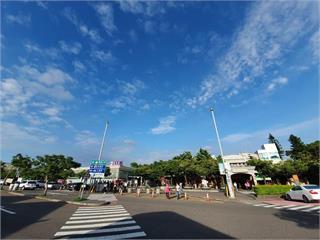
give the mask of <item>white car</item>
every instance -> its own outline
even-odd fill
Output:
[[[34,181],[24,180],[26,181],[22,181],[19,185],[19,188],[23,190],[25,189],[29,189],[33,190],[36,189],[36,182]]]
[[[303,185],[301,186],[294,186],[291,190],[287,192],[285,197],[286,197],[287,200],[302,200],[305,202],[317,201],[320,200],[320,186],[318,185]]]

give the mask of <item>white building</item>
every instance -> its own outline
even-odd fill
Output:
[[[249,166],[247,165],[247,161],[253,158],[258,158],[258,155],[253,153],[239,153],[241,154],[229,155],[225,155],[223,159],[225,163],[227,169],[229,169],[229,172],[233,181],[237,182],[239,184],[244,185],[245,181],[249,180],[253,182],[251,183],[257,184],[256,180],[256,176],[255,174],[257,173],[254,166]]]
[[[263,144],[261,147],[261,149],[257,150],[257,153],[259,157],[259,159],[264,160],[268,160],[274,162],[272,163],[277,163],[281,161],[281,159],[276,146],[274,143],[270,143],[272,144]]]
[[[110,171],[111,175],[110,175],[106,178],[115,180],[120,179],[127,179],[131,172],[131,168],[129,167],[123,166],[123,165],[122,161],[112,161],[109,166],[110,167]]]

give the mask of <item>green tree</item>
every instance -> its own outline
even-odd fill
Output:
[[[52,180],[56,180],[60,178],[65,180],[68,176],[72,176],[74,174],[71,168],[81,167],[81,164],[74,161],[72,157],[66,157],[63,155],[46,155],[44,156],[37,156],[33,163],[35,166],[36,171],[38,172],[40,176],[44,179],[46,183],[45,186],[44,195],[48,194],[47,193],[47,185],[48,181]]]
[[[269,143],[273,143],[275,144],[279,154],[280,158],[283,159],[284,153],[284,151],[279,141],[270,133],[269,134],[269,138],[268,136]]]
[[[290,156],[291,159],[296,160],[300,159],[301,160],[309,160],[311,156],[309,152],[307,151],[307,147],[299,137],[292,135],[290,135],[289,140],[289,141],[291,144],[290,150],[285,153],[289,156]]]
[[[251,166],[255,166],[255,170],[258,172],[258,176],[259,175],[263,178],[265,183],[267,183],[266,182],[265,178],[271,176],[272,172],[273,172],[272,161],[269,161],[257,159],[251,159],[247,161],[247,164]]]
[[[19,175],[21,177],[25,178],[29,178],[32,176],[33,176],[32,162],[33,160],[28,156],[24,156],[20,153],[14,156],[13,156],[11,164],[17,169],[18,169]]]

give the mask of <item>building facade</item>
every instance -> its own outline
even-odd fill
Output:
[[[272,144],[263,144],[261,147],[261,149],[257,150],[257,153],[259,157],[259,159],[264,160],[272,161],[273,163],[277,163],[281,161],[281,159],[276,146],[274,143],[270,143]]]
[[[111,174],[106,178],[114,180],[121,179],[126,179],[126,181],[131,174],[131,170],[132,171],[130,167],[123,166],[123,165],[122,161],[112,161],[109,166],[110,168],[110,172]]]

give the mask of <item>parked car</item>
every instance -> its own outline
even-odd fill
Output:
[[[78,191],[82,188],[80,187],[84,184],[82,182],[79,182],[75,183],[70,183],[67,185],[67,189],[71,191]],[[89,185],[85,185],[85,189],[83,190],[87,190],[89,189]]]
[[[25,189],[29,189],[32,190],[36,189],[36,183],[35,181],[25,180],[23,181],[21,181],[20,185],[19,183],[19,188],[23,190]]]
[[[40,180],[36,180],[36,187],[39,188],[44,188],[45,186],[45,182]]]
[[[62,185],[56,182],[48,182],[48,189],[55,190],[59,189],[61,186]]]
[[[301,186],[295,186],[289,191],[285,195],[287,200],[303,200],[304,202],[319,201],[320,199],[320,186],[318,185],[303,185]]]

